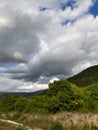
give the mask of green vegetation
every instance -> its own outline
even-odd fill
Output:
[[[83,87],[97,83],[98,83],[98,65],[90,67],[78,74],[72,77],[68,78],[68,82],[69,81],[75,84],[80,87]]]
[[[51,128],[51,130],[63,130],[63,128],[62,124],[61,124],[58,122],[56,122]]]
[[[5,112],[15,111],[18,112],[26,112],[24,113],[33,112],[50,113],[55,113],[61,111],[70,111],[87,112],[98,112],[98,84],[96,84],[89,86],[81,88],[80,88],[73,84],[68,81],[64,80],[59,80],[61,81],[55,81],[54,83],[50,84],[49,85],[49,90],[42,95],[36,96],[29,98],[18,96],[11,95],[7,94],[8,95],[4,96],[0,102],[0,111]]]
[[[77,123],[77,125],[73,124],[71,124],[71,126],[63,128],[63,130],[98,130],[98,127],[94,126],[95,125],[90,126],[88,123],[84,123],[84,125],[80,127]]]
[[[21,127],[17,127],[16,130],[26,130],[26,129]]]
[[[69,127],[65,127],[67,126],[63,127],[60,123],[56,122],[58,123],[54,123],[52,127],[51,126],[50,130],[98,130],[98,127],[94,126],[95,125],[90,126],[88,123],[84,123],[84,125],[80,127],[79,125],[76,125],[72,123]]]
[[[33,96],[29,98],[18,96],[8,94],[3,97],[0,101],[0,112],[2,113],[7,113],[12,112],[16,113],[11,117],[13,120],[16,120],[21,116],[18,114],[23,113],[42,113],[43,115],[45,114],[61,112],[63,111],[68,112],[79,112],[86,113],[91,112],[98,113],[98,78],[97,80],[98,74],[98,66],[93,66],[95,67],[91,67],[77,75],[73,77],[68,79],[69,81],[66,80],[54,81],[54,83],[50,83],[49,85],[49,89],[45,91],[46,92],[42,94],[37,96]],[[39,119],[35,118],[32,122],[25,122],[29,127],[31,123],[32,124],[35,126],[36,126],[36,122],[39,128],[47,129],[48,130],[48,128],[51,128],[51,130],[57,130],[57,127],[62,130],[67,130],[67,128],[63,128],[60,123],[56,123],[47,119]],[[97,130],[98,128],[94,126],[93,125],[91,129],[86,123],[81,129],[73,124],[72,124],[70,128],[70,130]],[[44,125],[48,123],[48,127]],[[20,121],[24,119],[23,117]]]

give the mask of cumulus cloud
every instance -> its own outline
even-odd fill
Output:
[[[38,91],[39,90],[48,88],[48,85],[46,84],[40,84],[36,82],[36,83],[21,81],[23,80],[18,80],[14,79],[12,80],[9,78],[0,76],[0,91],[2,91],[7,92],[5,91],[10,92],[14,92],[12,91],[17,92],[32,92],[32,89],[34,91]]]
[[[71,75],[75,74],[91,65],[98,63],[97,57],[98,53],[97,51],[98,49],[98,14],[95,18],[93,14],[90,14],[89,10],[94,4],[94,0],[77,0],[79,1],[73,0],[72,1],[66,0],[60,0],[62,1],[54,0],[38,0],[34,1],[28,0],[21,0],[17,2],[16,0],[7,0],[9,1],[4,0],[0,6],[0,66],[0,70],[1,74],[0,77],[0,87],[1,91],[34,91],[42,88],[47,88],[47,85],[51,79],[57,79],[66,78]],[[63,7],[60,6],[63,5]],[[42,10],[39,9],[42,8]]]
[[[6,6],[0,8],[0,16],[1,14],[0,23],[0,63],[13,62],[27,62],[27,61],[31,55],[35,54],[40,48],[40,40],[38,36],[37,36],[39,32],[43,32],[44,29],[47,23],[47,19],[46,21],[44,15],[41,21],[38,20],[42,17],[38,15],[36,16],[34,16],[34,20],[31,16],[20,11],[20,12],[15,10],[10,6],[6,5]]]

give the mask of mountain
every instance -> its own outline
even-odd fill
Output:
[[[94,66],[92,66],[84,70],[78,74],[74,76],[67,79],[69,81],[75,84],[80,87],[82,87],[90,85],[97,83],[98,83],[98,65]]]
[[[7,94],[8,94],[19,96],[23,96],[28,98],[28,97],[40,95],[44,93],[47,89],[43,89],[45,90],[41,90],[33,92],[0,92],[0,99],[6,95]]]

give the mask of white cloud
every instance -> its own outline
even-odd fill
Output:
[[[39,90],[48,88],[48,85],[46,84],[40,84],[36,82],[37,83],[27,82],[20,80],[13,79],[13,80],[6,77],[4,77],[0,76],[0,91],[7,92],[5,91],[10,92],[14,92],[12,91],[17,92],[27,92],[38,91]]]
[[[31,92],[33,91],[31,90],[36,91],[44,89],[47,89],[48,88],[48,84],[41,84],[35,83],[29,82],[31,83],[27,82],[29,83],[25,83],[20,86],[17,87],[17,90],[23,92],[23,91],[27,92]]]
[[[76,74],[87,68],[91,66],[91,63],[88,62],[84,63],[86,62],[82,63],[81,63],[75,66],[72,70],[74,74]]]
[[[57,77],[53,78],[49,81],[49,83],[53,83],[55,81],[59,81],[59,78],[55,78]]]
[[[85,68],[93,64],[97,64],[98,60],[97,56],[98,54],[97,49],[98,51],[98,16],[94,17],[93,15],[88,12],[89,8],[93,5],[93,0],[80,0],[76,1],[73,9],[67,6],[63,12],[60,8],[60,3],[65,3],[70,0],[60,0],[62,1],[54,0],[37,0],[33,1],[31,0],[22,0],[18,1],[14,0],[4,0],[0,6],[0,65],[2,66],[0,69],[1,74],[0,81],[0,87],[2,91],[33,91],[43,88],[41,89],[47,88],[47,83],[54,77],[60,78],[64,78],[76,73]],[[11,63],[16,63],[16,66],[10,66],[10,68],[5,68],[4,65]],[[44,11],[39,11],[39,7],[52,8]],[[63,26],[62,22],[66,21],[70,21]]]

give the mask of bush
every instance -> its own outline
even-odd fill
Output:
[[[16,130],[26,130],[26,129],[21,127],[17,127]]]
[[[62,124],[61,124],[58,122],[56,122],[51,128],[51,130],[63,130],[63,128]]]

